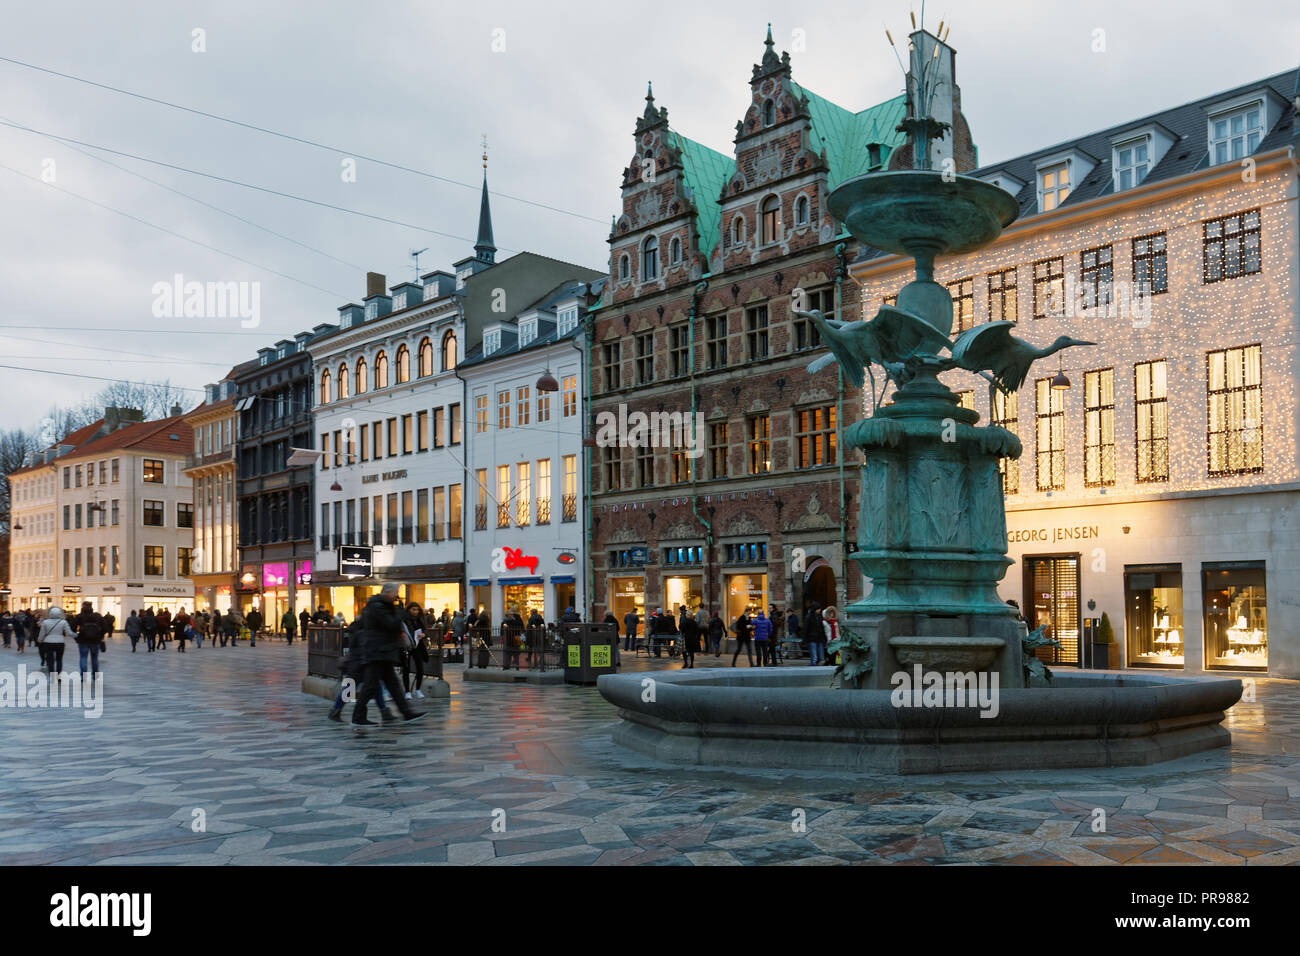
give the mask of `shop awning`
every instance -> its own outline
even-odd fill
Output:
[[[470,579],[469,584],[472,586],[487,586],[491,584],[490,579],[486,578],[476,578]]]
[[[498,583],[504,586],[515,585],[541,585],[544,579],[540,577],[520,577],[518,578],[502,578],[498,579]]]
[[[552,576],[550,579],[552,584],[572,584],[576,582],[574,576]]]

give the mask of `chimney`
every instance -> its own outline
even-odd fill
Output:
[[[104,427],[105,433],[110,433],[116,430],[120,425],[120,420],[119,409],[113,406],[105,407],[104,422]]]
[[[374,272],[367,272],[367,290],[366,294],[367,298],[376,295],[384,295],[386,292],[386,275]]]
[[[181,415],[183,410],[179,403],[175,403],[171,406],[170,415],[172,417],[176,417]]]

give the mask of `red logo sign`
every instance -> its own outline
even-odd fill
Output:
[[[539,558],[535,556],[525,556],[521,549],[504,547],[506,569],[527,568],[531,574],[535,574]]]
[[[570,552],[563,552],[558,555],[557,562],[563,565],[570,565],[576,563],[576,555]]]

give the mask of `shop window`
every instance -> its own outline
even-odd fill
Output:
[[[1140,666],[1182,667],[1184,663],[1184,635],[1181,566],[1133,566],[1125,569],[1125,620],[1129,665]]]
[[[1262,670],[1267,669],[1267,616],[1265,572],[1264,562],[1234,562],[1203,565],[1203,587],[1205,650],[1205,667],[1210,668],[1236,668]]]
[[[730,574],[725,578],[726,590],[725,622],[729,625],[743,613],[752,616],[757,610],[768,608],[767,587],[767,575],[763,573]]]

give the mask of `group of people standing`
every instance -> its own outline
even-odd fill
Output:
[[[773,605],[765,615],[763,608],[745,609],[728,628],[715,607],[710,615],[701,607],[693,614],[684,606],[679,606],[677,617],[658,608],[645,619],[646,651],[659,658],[665,648],[681,649],[684,669],[694,667],[694,656],[702,651],[721,657],[724,638],[729,631],[737,638],[731,666],[738,666],[739,654],[744,653],[750,666],[778,666],[785,658],[781,649],[783,631],[807,650],[810,666],[828,663],[827,646],[838,638],[838,621],[834,606],[822,609],[817,602],[811,602],[802,617],[793,608],[786,615]],[[623,618],[623,651],[635,651],[641,618],[633,608]],[[606,615],[606,623],[618,624],[611,612]]]
[[[80,673],[83,677],[89,672],[92,678],[99,673],[99,653],[106,648],[106,640],[116,627],[113,614],[101,615],[94,611],[91,602],[83,602],[80,612],[70,618],[61,607],[55,606],[39,611],[0,612],[0,634],[7,649],[16,638],[18,654],[25,653],[28,642],[36,644],[42,667],[47,673],[63,677],[64,658],[68,643],[77,645],[80,665]]]

